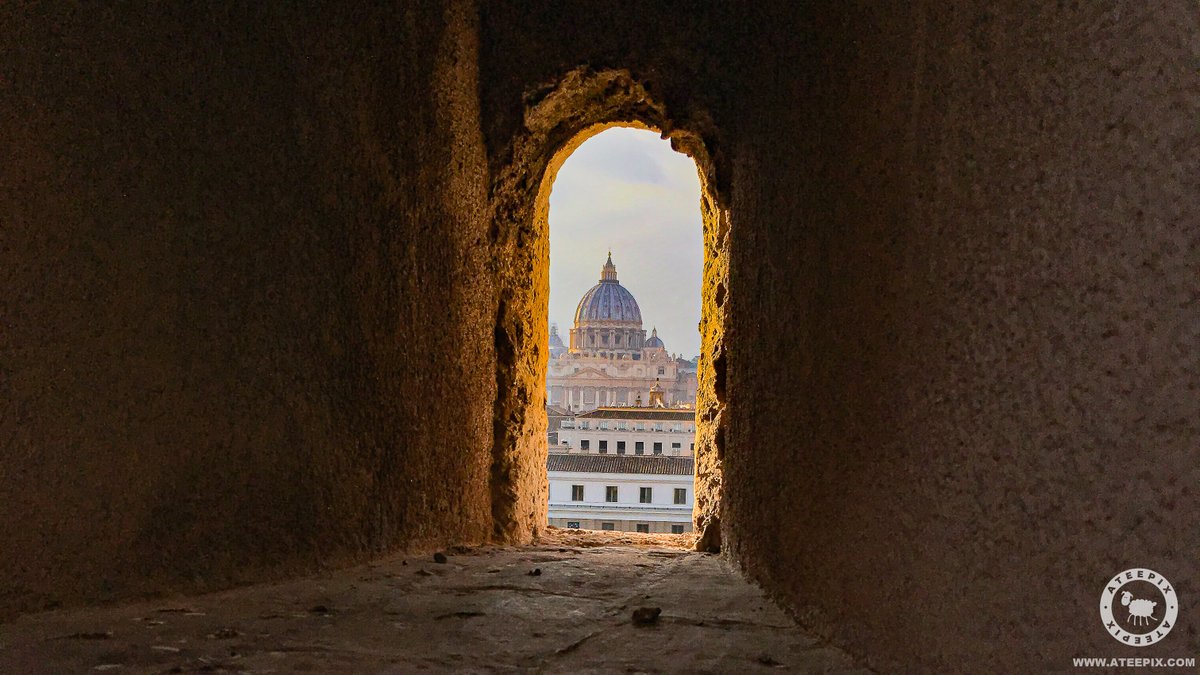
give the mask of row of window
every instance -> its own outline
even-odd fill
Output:
[[[614,429],[623,431],[629,430],[629,426],[627,422],[617,422]],[[633,426],[633,430],[638,431],[646,431],[646,424],[642,422],[636,422]],[[682,423],[677,423],[672,425],[669,431],[676,432],[683,432],[684,428]],[[579,420],[579,428],[585,430],[591,429],[589,420]],[[660,422],[656,423],[652,423],[652,430],[659,432],[664,431],[664,424]],[[597,428],[601,430],[610,430],[610,423],[606,421],[600,421]],[[689,425],[686,431],[690,433],[692,429]]]
[[[671,533],[676,534],[684,534],[685,525],[680,524],[671,524]],[[649,523],[637,523],[635,526],[637,532],[644,533],[649,533]],[[615,530],[615,523],[611,522],[601,522],[601,530],[606,531],[611,531]],[[580,521],[567,521],[567,529],[580,529]]]
[[[640,360],[641,356],[641,352],[634,352],[631,354],[615,353],[604,351],[597,352],[591,352],[592,355],[604,358],[610,358],[620,360],[629,359]],[[572,356],[578,358],[578,353]]]
[[[652,503],[653,497],[653,489],[650,487],[640,487],[639,498],[639,503]],[[619,495],[618,486],[606,486],[605,501],[614,503],[618,501]],[[584,485],[572,485],[572,501],[584,501]],[[674,504],[686,504],[686,488],[674,488]]]
[[[638,344],[637,336],[633,335],[624,336],[620,333],[613,334],[613,346],[618,347],[623,346],[622,343],[631,348]],[[600,341],[599,345],[597,345],[597,333],[586,334],[587,339],[586,341],[589,346],[601,346],[607,347],[609,344],[609,334],[605,332],[599,333]],[[663,374],[664,369],[660,367],[658,373]],[[623,341],[622,337],[627,337]]]
[[[634,455],[645,455],[645,443],[641,441],[634,442]],[[607,440],[598,440],[598,452],[601,454],[607,454],[609,445]],[[616,441],[616,454],[622,455],[626,454],[626,441]],[[663,442],[653,442],[653,454],[658,455],[663,454]],[[586,439],[580,439],[580,450],[590,450],[590,440]],[[681,449],[681,442],[673,442],[671,445],[672,449],[677,451]],[[691,443],[691,449],[694,453],[694,443]]]

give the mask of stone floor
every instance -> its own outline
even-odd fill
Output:
[[[0,673],[147,673],[210,672],[262,673],[473,672],[856,672],[855,664],[845,655],[806,636],[774,605],[716,556],[683,550],[681,539],[559,532],[536,546],[455,551],[435,556],[401,557],[289,583],[257,586],[197,597],[30,615],[0,626]]]

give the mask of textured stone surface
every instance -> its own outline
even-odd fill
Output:
[[[506,140],[518,132],[524,97],[581,65],[625,69],[678,121],[711,120],[704,142],[713,159],[714,192],[730,213],[724,414],[722,531],[731,555],[814,627],[886,672],[908,669],[1025,671],[1068,668],[1070,656],[1119,652],[1100,624],[1095,603],[1108,576],[1132,565],[1155,567],[1179,585],[1182,601],[1179,625],[1154,656],[1198,653],[1200,523],[1200,351],[1200,95],[1195,85],[1200,15],[1187,3],[1140,5],[973,3],[758,3],[688,11],[677,3],[485,3],[481,65],[485,135],[492,164],[507,158]]]
[[[486,181],[476,90],[476,15],[470,4],[449,2],[382,8],[307,8],[216,3],[95,12],[64,3],[0,7],[0,132],[6,151],[0,170],[0,580],[0,613],[169,589],[206,589],[344,562],[400,547],[485,541],[492,536],[491,479],[494,291],[488,269]]]
[[[727,517],[733,555],[769,587],[792,600],[804,619],[886,672],[917,663],[935,670],[1065,671],[1073,655],[1128,653],[1104,632],[1095,607],[1105,580],[1124,568],[1144,566],[1159,570],[1180,588],[1180,619],[1167,641],[1135,655],[1176,656],[1200,654],[1200,461],[1200,88],[1200,14],[1188,3],[1128,6],[1063,3],[1032,11],[1009,2],[960,5],[858,3],[810,13],[784,59],[808,64],[803,97],[763,71],[748,71],[743,86],[763,93],[755,106],[780,113],[743,117],[732,197],[730,391],[732,417],[726,460]]]
[[[657,546],[635,547],[587,538],[565,538],[559,545],[453,553],[440,565],[428,557],[387,560],[305,580],[178,600],[29,615],[0,627],[0,671],[28,673],[94,672],[98,669],[121,673],[208,672],[596,672],[774,672],[837,673],[862,672],[845,655],[800,632],[786,615],[716,556]],[[651,625],[634,625],[632,614],[642,606],[662,609]]]

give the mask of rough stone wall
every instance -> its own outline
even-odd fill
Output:
[[[101,10],[67,3],[7,4],[0,12],[0,285],[0,614],[165,590],[200,590],[336,564],[383,550],[485,541],[493,532],[489,491],[495,368],[492,355],[495,296],[488,268],[486,174],[477,96],[477,14],[471,4],[451,1],[372,8],[335,3],[292,9],[288,3],[195,3]]]
[[[1200,124],[1196,68],[1200,54],[1200,16],[1188,2],[1143,5],[863,2],[811,9],[772,30],[790,30],[798,39],[779,56],[805,67],[785,79],[769,66],[740,71],[743,91],[757,96],[737,124],[731,275],[730,435],[726,454],[727,526],[734,557],[815,626],[886,673],[900,670],[1028,672],[1069,669],[1071,655],[1185,656],[1200,650],[1200,490]],[[1120,647],[1104,632],[1097,609],[1105,580],[1122,570],[1140,565],[1160,571],[1176,584],[1182,599],[1178,623],[1164,644],[1138,650]]]
[[[724,503],[720,511],[727,552],[810,625],[880,669],[1034,671],[1069,668],[1069,656],[1122,652],[1103,630],[1096,610],[1103,581],[1121,569],[1144,564],[1174,580],[1183,599],[1179,624],[1165,644],[1136,655],[1197,653],[1198,466],[1198,239],[1197,14],[1185,3],[1107,8],[1079,3],[1034,7],[1012,3],[763,3],[698,7],[679,3],[485,3],[483,8],[483,124],[493,168],[507,163],[529,99],[576,67],[626,69],[679,119],[712,122],[704,141],[713,155],[716,193],[729,209],[729,262]]]

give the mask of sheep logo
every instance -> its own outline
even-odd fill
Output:
[[[1123,591],[1121,598],[1121,604],[1127,608],[1131,622],[1135,625],[1140,626],[1144,626],[1149,625],[1149,619],[1154,618],[1152,614],[1155,607],[1158,603],[1147,599],[1133,599],[1132,593],[1128,591]]]
[[[1171,631],[1177,619],[1179,602],[1174,588],[1160,573],[1144,568],[1131,568],[1116,575],[1107,582],[1101,596],[1100,607],[1101,618],[1105,628],[1113,638],[1129,646],[1142,647],[1159,642]]]

